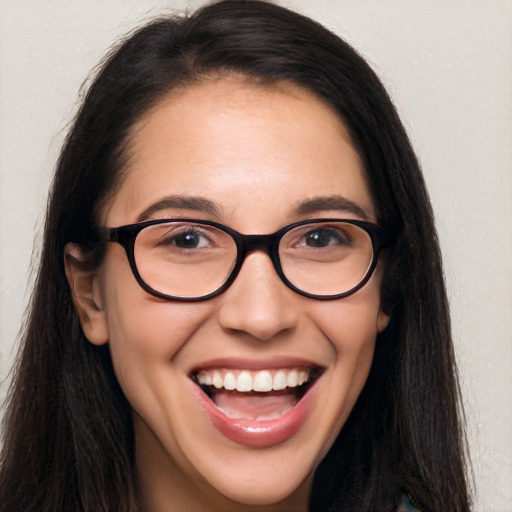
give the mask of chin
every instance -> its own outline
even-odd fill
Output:
[[[262,467],[261,471],[251,471],[246,475],[226,475],[226,479],[215,482],[215,487],[219,493],[231,501],[242,505],[253,506],[266,506],[277,505],[297,501],[303,503],[308,500],[313,479],[312,472],[305,475],[285,475],[283,469],[278,470],[280,475],[273,471],[265,471]],[[288,508],[285,510],[293,510]]]

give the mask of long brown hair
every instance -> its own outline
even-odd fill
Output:
[[[4,422],[4,442],[0,462],[0,511],[137,512],[137,483],[134,474],[133,437],[129,406],[114,376],[108,348],[90,345],[82,332],[64,273],[63,256],[65,243],[74,241],[91,250],[91,266],[100,263],[102,254],[96,238],[97,212],[122,180],[126,140],[133,124],[168,91],[226,73],[238,73],[261,83],[291,82],[306,88],[327,102],[342,119],[363,162],[380,224],[398,233],[397,245],[389,255],[382,300],[392,314],[389,326],[377,339],[375,357],[367,384],[336,442],[316,472],[310,507],[312,511],[391,511],[395,506],[395,492],[405,487],[424,511],[467,512],[469,505],[465,467],[465,442],[441,259],[430,203],[417,159],[387,93],[371,68],[348,44],[312,20],[264,1],[232,1],[211,4],[189,17],[159,19],[138,30],[111,52],[90,86],[62,150],[50,194],[39,273],[31,301]]]

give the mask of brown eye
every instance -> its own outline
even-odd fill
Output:
[[[319,228],[314,230],[313,230],[304,235],[304,245],[315,248],[321,248],[333,245],[349,245],[349,240],[341,230],[330,228]]]
[[[175,245],[180,248],[187,249],[194,249],[200,247],[202,242],[201,237],[199,234],[191,232],[185,233],[179,235],[175,237],[169,241],[172,245]]]

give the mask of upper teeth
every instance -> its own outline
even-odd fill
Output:
[[[261,392],[268,392],[274,390],[282,390],[287,387],[292,388],[302,385],[309,379],[309,369],[288,369],[251,371],[247,370],[234,370],[219,369],[215,370],[202,370],[197,375],[197,382],[202,385],[213,386],[218,389],[235,390],[241,392],[248,392],[252,391]]]

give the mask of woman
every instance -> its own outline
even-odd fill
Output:
[[[61,153],[50,199],[41,265],[7,416],[0,482],[0,510],[148,510],[384,510],[463,511],[469,509],[464,466],[464,447],[446,297],[432,213],[418,163],[387,94],[371,69],[347,44],[309,19],[268,3],[228,1],[206,7],[189,18],[157,20],[135,33],[111,54],[91,86]]]

